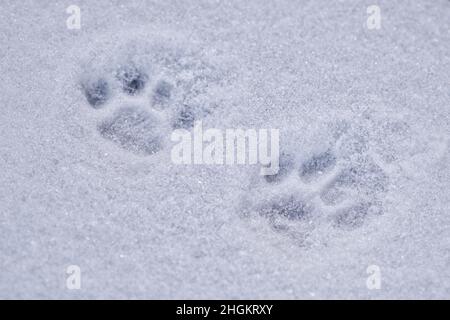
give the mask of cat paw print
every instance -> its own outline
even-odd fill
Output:
[[[89,79],[83,83],[82,88],[88,104],[94,109],[112,108],[111,113],[104,118],[97,126],[100,136],[125,150],[142,155],[150,155],[155,153],[162,149],[163,145],[164,119],[147,104],[143,103],[142,99],[138,99],[150,85],[150,79],[148,71],[130,64],[124,67],[119,67],[114,75],[107,75],[97,78]],[[115,99],[121,96],[125,96],[128,100],[122,98],[122,102],[113,103]]]
[[[137,59],[129,59],[115,64],[115,68],[109,67],[95,74],[84,78],[81,82],[81,88],[88,105],[95,110],[101,110],[107,115],[97,124],[97,130],[101,137],[122,149],[140,155],[152,155],[164,148],[166,141],[171,130],[180,128],[189,129],[193,127],[195,121],[204,117],[212,112],[210,105],[211,99],[207,94],[208,88],[213,87],[217,80],[212,67],[206,63],[198,62],[196,57],[190,56],[183,57],[179,54],[174,54],[168,51],[166,55],[159,53],[155,56],[141,56]]]
[[[287,235],[297,240],[304,246],[313,234],[315,228],[321,226],[328,226],[340,230],[350,230],[362,226],[369,217],[381,214],[383,210],[382,201],[389,184],[388,176],[379,164],[361,149],[360,141],[353,136],[339,136],[331,146],[319,151],[308,154],[282,153],[280,157],[278,174],[274,175],[263,176],[257,187],[251,191],[250,200],[245,201],[244,216],[251,219],[265,220],[273,231]]]

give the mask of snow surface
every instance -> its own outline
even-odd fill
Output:
[[[2,1],[0,5],[0,132],[0,298],[362,298],[450,298],[450,172],[449,168],[450,90],[450,2],[445,0],[377,1],[162,1]],[[204,126],[219,128],[280,128],[283,173],[271,180],[260,177],[258,166],[179,166],[171,164],[169,135],[172,126],[189,127],[192,117],[203,119]],[[141,93],[126,94],[116,76],[123,69],[141,74],[147,85]],[[86,98],[86,87],[102,79],[110,86],[104,103],[92,107]],[[81,290],[66,289],[66,266],[79,265],[83,274]],[[366,8],[374,3],[381,7],[382,29],[368,31]],[[66,29],[67,6],[78,4],[82,13],[81,30]],[[381,269],[382,289],[368,290],[366,267],[376,264]],[[339,210],[340,204],[362,198],[351,211]],[[150,143],[141,134],[153,136]],[[195,107],[184,111],[185,103]]]

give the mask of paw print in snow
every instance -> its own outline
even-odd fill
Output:
[[[154,115],[138,107],[122,107],[110,118],[103,121],[98,127],[98,129],[102,137],[114,142],[123,148],[133,152],[147,155],[157,153],[161,148],[161,141],[162,143],[160,124],[158,118]]]
[[[81,87],[87,102],[93,109],[105,109],[109,114],[97,126],[100,136],[116,145],[124,150],[140,155],[151,155],[164,148],[165,141],[171,130],[180,128],[189,129],[193,127],[195,120],[202,118],[211,112],[208,97],[204,98],[207,90],[218,82],[218,76],[214,73],[214,69],[200,58],[191,54],[183,57],[179,51],[173,52],[166,48],[155,51],[155,55],[142,55],[137,59],[127,59],[117,63],[117,67],[104,68],[94,76],[89,77],[82,81]]]
[[[264,219],[275,232],[287,235],[297,240],[303,245],[307,242],[315,227],[324,224],[343,230],[349,230],[362,226],[369,216],[382,213],[382,200],[390,182],[384,170],[368,155],[360,151],[366,148],[353,148],[355,144],[360,145],[360,139],[355,140],[355,135],[345,134],[339,136],[330,148],[325,148],[320,152],[313,153],[302,159],[299,154],[281,153],[280,158],[280,169],[276,175],[264,176],[263,181],[254,190],[250,191],[250,200],[245,203],[244,216],[251,219]]]

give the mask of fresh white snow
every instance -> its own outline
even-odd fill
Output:
[[[0,8],[0,298],[245,298],[249,299],[388,298],[450,298],[450,172],[449,168],[450,98],[450,0],[376,1],[381,10],[381,29],[369,30],[366,25],[368,1],[290,1],[156,1],[1,1]],[[287,169],[272,182],[259,175],[259,166],[174,165],[170,158],[170,133],[175,126],[189,127],[192,118],[202,119],[204,128],[278,128],[281,133],[280,143]],[[109,85],[105,101],[93,107],[86,98],[86,89],[102,79]],[[66,267],[77,264],[81,270],[81,290],[66,289]],[[73,3],[81,8],[81,30],[68,30],[66,8]],[[381,289],[368,290],[366,269],[373,264],[381,269]],[[124,71],[141,74],[146,87],[128,83],[139,92],[124,91]],[[364,198],[353,212],[339,210],[339,204]]]

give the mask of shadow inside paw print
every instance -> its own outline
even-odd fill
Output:
[[[88,81],[82,84],[84,93],[88,102],[92,107],[97,109],[101,107],[106,103],[110,96],[111,90],[109,84],[106,80],[102,79],[92,81]]]
[[[281,217],[290,220],[303,220],[310,214],[312,210],[311,206],[307,204],[299,198],[292,196],[288,197],[277,200],[275,200],[265,205],[259,210],[259,214],[264,217],[273,218]]]
[[[168,82],[164,80],[160,80],[156,85],[153,91],[152,100],[153,105],[164,106],[166,106],[167,103],[170,99],[174,88],[173,85]]]
[[[370,161],[368,161],[363,163],[350,166],[342,169],[321,194],[321,198],[327,205],[335,205],[343,201],[345,197],[350,197],[352,192],[361,195],[373,197],[387,190],[388,178],[384,171],[377,165]]]
[[[301,165],[299,172],[300,175],[304,180],[309,181],[313,178],[324,173],[328,171],[335,166],[336,162],[336,158],[334,154],[329,150],[328,151],[315,155]]]
[[[122,107],[110,118],[103,121],[98,127],[101,136],[115,143],[128,150],[136,153],[149,155],[158,152],[161,148],[161,139],[158,132],[159,122],[155,116],[144,110],[134,107]]]
[[[370,207],[370,203],[359,203],[348,208],[340,210],[335,214],[334,221],[334,226],[340,228],[349,229],[358,227],[362,226],[363,223],[368,213]]]
[[[291,195],[289,196],[277,198],[266,201],[255,210],[258,216],[266,220],[273,231],[286,236],[294,240],[299,246],[304,246],[310,227],[309,220],[313,214],[314,209],[313,205],[304,200],[300,195]]]
[[[116,76],[120,82],[122,86],[123,91],[130,95],[135,95],[141,92],[145,87],[149,79],[149,78],[146,72],[137,68],[137,67],[131,65],[124,67],[120,68]]]
[[[171,126],[175,129],[191,129],[194,125],[195,122],[198,117],[193,108],[187,105],[183,105],[177,113]]]

